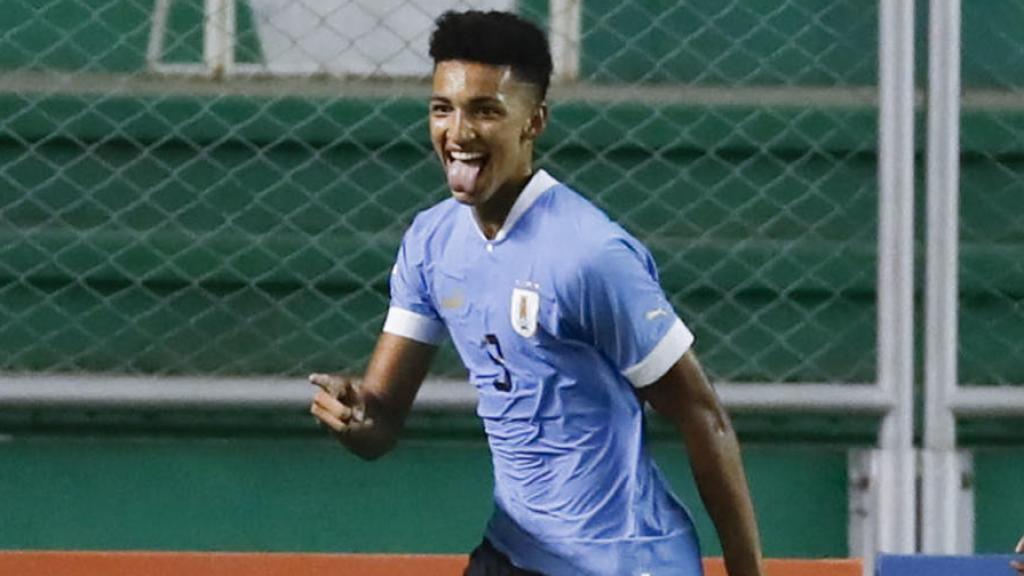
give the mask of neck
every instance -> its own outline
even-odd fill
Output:
[[[474,206],[473,213],[476,221],[481,231],[486,238],[493,239],[497,234],[505,222],[513,206],[532,176],[532,171],[527,170],[526,175],[504,183],[485,204]]]

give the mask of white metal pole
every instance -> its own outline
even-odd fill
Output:
[[[579,76],[582,8],[582,0],[551,0],[549,10],[549,40],[551,48],[555,81],[568,82],[577,80]]]
[[[1013,416],[1024,417],[1024,387],[1016,386],[958,386],[951,398],[948,399],[948,404],[957,416]]]
[[[881,0],[879,30],[879,205],[878,314],[878,376],[881,387],[894,397],[894,409],[884,418],[879,436],[877,524],[875,547],[877,551],[911,553],[915,551],[916,525],[915,455],[913,445],[913,374],[914,140],[914,0]],[[866,569],[870,569],[872,558],[865,558]]]
[[[236,7],[234,0],[204,0],[204,44],[203,48],[204,62],[208,74],[212,77],[219,78],[231,72],[234,62],[235,24],[236,19],[235,14]]]
[[[937,554],[970,552],[959,545],[958,528],[962,523],[958,513],[961,482],[961,464],[956,451],[956,423],[951,401],[957,389],[958,316],[959,162],[960,77],[960,0],[930,0],[929,73],[927,132],[927,235],[925,331],[925,373],[924,448],[922,462],[922,552]]]
[[[147,68],[151,71],[155,71],[162,60],[164,47],[164,43],[170,6],[170,0],[156,0],[151,20],[150,33],[147,45],[147,57],[146,55]]]
[[[139,376],[94,374],[0,374],[0,409],[47,409],[68,410],[129,409],[137,410],[174,408],[229,410],[234,407],[291,410],[303,408],[308,402],[311,389],[302,377]],[[783,413],[882,414],[891,409],[886,399],[874,385],[824,384],[723,383],[715,386],[726,407],[734,412]],[[472,411],[477,403],[476,391],[465,380],[431,377],[426,380],[416,401],[416,406],[428,410],[451,411]]]

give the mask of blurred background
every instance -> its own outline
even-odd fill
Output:
[[[1024,76],[1024,1],[939,2],[952,10],[936,16],[924,1],[722,0],[0,0],[0,518],[0,548],[399,552],[465,552],[477,544],[490,510],[490,459],[459,360],[446,344],[398,451],[373,464],[362,463],[329,440],[307,413],[310,371],[362,372],[388,306],[387,277],[402,233],[415,214],[448,195],[428,139],[425,109],[432,63],[425,52],[434,17],[451,8],[511,9],[541,24],[550,35],[556,65],[551,127],[540,142],[538,164],[591,199],[651,247],[675,307],[697,335],[697,351],[736,416],[768,556],[868,556],[874,551],[1007,552],[1024,528]],[[653,452],[697,518],[706,553],[721,553],[673,430],[652,420]],[[937,71],[957,82],[943,101],[929,89],[929,61],[946,53],[962,59]],[[910,89],[887,91],[883,71],[890,65],[916,78]]]

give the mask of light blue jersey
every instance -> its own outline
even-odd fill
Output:
[[[483,421],[493,458],[495,510],[485,535],[519,567],[549,575],[668,576],[701,574],[699,550],[692,522],[648,454],[643,437],[643,408],[632,388],[653,384],[690,348],[693,338],[659,287],[655,265],[647,249],[585,199],[540,170],[520,194],[499,233],[490,241],[481,234],[469,207],[449,199],[419,214],[405,236],[391,280],[392,303],[384,331],[432,344],[441,342],[446,327],[478,393],[477,413]]]

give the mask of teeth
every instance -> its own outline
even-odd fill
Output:
[[[452,159],[459,161],[471,161],[478,160],[483,158],[483,154],[479,153],[475,153],[457,152],[454,151],[450,153]]]

